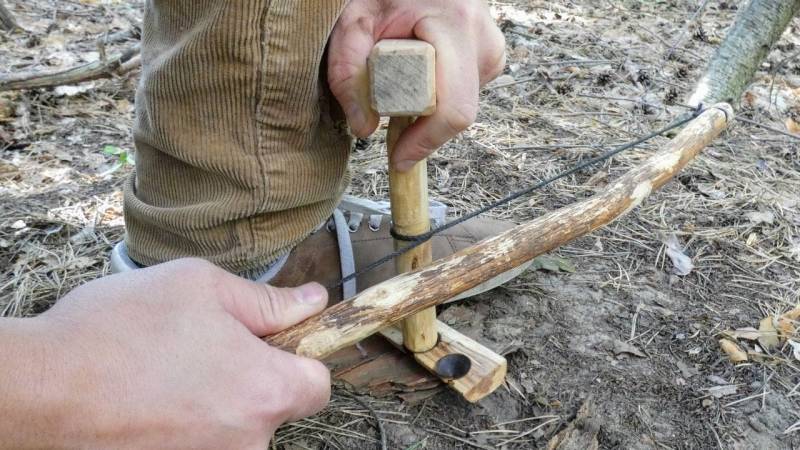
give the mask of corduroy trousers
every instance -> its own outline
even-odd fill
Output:
[[[298,243],[331,214],[348,183],[348,160],[351,141],[343,114],[327,89],[324,58],[327,39],[347,0],[147,0],[142,37],[142,78],[136,94],[136,120],[134,128],[136,167],[123,192],[129,256],[140,264],[151,265],[182,257],[201,257],[236,273],[263,267]]]

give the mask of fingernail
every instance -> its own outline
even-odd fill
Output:
[[[314,283],[309,283],[296,288],[299,295],[297,296],[299,301],[306,304],[311,304],[315,305],[318,304],[324,300],[326,292],[321,285]]]
[[[397,171],[405,172],[411,169],[416,163],[416,161],[410,160],[402,160],[395,163],[395,167]]]

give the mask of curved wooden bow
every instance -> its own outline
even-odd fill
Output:
[[[337,304],[317,316],[266,339],[272,345],[303,356],[320,359],[340,349],[353,344],[415,313],[442,303],[508,270],[599,228],[624,215],[640,204],[652,192],[663,185],[690,162],[705,147],[723,131],[734,118],[732,107],[723,103],[710,107],[683,128],[667,147],[607,186],[604,190],[593,197],[552,212],[433,263],[420,270],[403,274],[366,290],[347,301]]]

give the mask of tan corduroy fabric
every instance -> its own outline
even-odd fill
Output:
[[[350,141],[343,118],[326,88],[323,57],[327,39],[346,0],[199,0],[149,0],[146,5],[142,44],[143,76],[136,96],[137,118],[134,133],[136,148],[136,172],[126,185],[124,202],[129,256],[141,264],[150,265],[190,255],[204,258],[236,273],[261,267],[292,248],[330,215],[346,185]]]

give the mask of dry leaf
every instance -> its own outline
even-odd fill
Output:
[[[648,356],[634,346],[628,343],[616,339],[613,343],[613,350],[614,354],[618,356],[622,354],[627,354],[643,358]]]
[[[759,339],[761,335],[759,331],[752,327],[747,327],[743,328],[739,328],[731,332],[726,333],[736,339],[755,340]]]
[[[753,211],[745,214],[745,216],[748,220],[754,224],[764,223],[767,224],[773,224],[775,217],[773,213],[769,211],[761,211],[757,212]]]
[[[721,190],[716,188],[714,184],[708,183],[698,183],[697,187],[700,192],[710,198],[720,200],[718,199],[723,199],[728,195]]]
[[[781,317],[786,319],[795,321],[800,320],[800,306],[799,306],[783,314]]]
[[[751,91],[747,90],[744,94],[741,102],[749,108],[753,108],[756,102],[756,98],[755,94]]]
[[[777,326],[779,337],[782,340],[788,339],[794,336],[796,329],[794,325],[795,321],[783,316],[781,316],[777,321]]]
[[[795,359],[800,360],[800,343],[790,340],[787,342],[792,346],[793,350],[793,355]]]
[[[688,275],[693,270],[694,266],[691,258],[684,253],[675,234],[671,234],[664,242],[666,246],[666,253],[672,262],[674,267],[674,273],[681,276]]]
[[[57,96],[70,97],[82,94],[91,91],[95,88],[95,83],[84,83],[78,85],[72,86],[68,85],[60,86],[56,87],[53,92]]]
[[[735,343],[727,339],[720,339],[719,342],[721,348],[728,356],[731,362],[736,363],[747,361],[748,357],[746,353]]]
[[[761,335],[758,339],[759,343],[764,350],[770,350],[774,348],[779,344],[778,334],[774,325],[774,321],[772,317],[767,317],[762,319],[759,326],[759,330]]]
[[[737,393],[737,385],[726,384],[728,385],[715,386],[707,389],[710,395],[716,398],[721,398],[726,396],[733,395]]]
[[[66,265],[66,269],[85,269],[94,265],[97,263],[97,260],[93,258],[83,256],[83,257],[74,258],[68,261]]]
[[[787,130],[791,133],[800,133],[800,124],[799,124],[790,117],[785,120],[785,124],[787,128]]]

